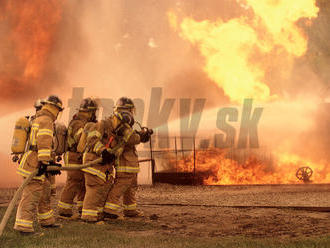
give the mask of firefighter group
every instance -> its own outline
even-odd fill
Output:
[[[134,118],[135,108],[133,101],[127,97],[123,97],[118,100],[112,114],[99,122],[96,117],[98,107],[97,100],[90,98],[86,98],[81,102],[80,106],[67,127],[62,124],[55,123],[60,112],[64,109],[61,99],[57,96],[52,95],[44,100],[38,100],[35,104],[36,114],[31,117],[21,117],[16,123],[13,136],[12,151],[19,163],[17,173],[25,178],[38,169],[37,174],[27,185],[24,189],[18,206],[14,229],[25,235],[34,233],[33,220],[37,219],[40,225],[45,228],[56,228],[62,226],[56,222],[55,215],[51,205],[51,196],[55,194],[55,175],[61,174],[60,170],[52,171],[47,171],[47,166],[63,166],[59,162],[62,156],[66,167],[76,167],[96,160],[100,162],[80,170],[67,171],[66,183],[61,193],[57,206],[58,218],[73,219],[75,215],[73,210],[77,209],[81,219],[87,222],[98,222],[104,219],[112,219],[141,216],[141,212],[137,210],[136,196],[137,186],[137,175],[139,167],[136,145],[150,141],[152,130],[145,128],[136,131],[133,126],[135,122]]]

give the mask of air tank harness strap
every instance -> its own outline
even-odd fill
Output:
[[[37,145],[30,145],[28,150],[34,151],[38,151]]]
[[[122,138],[113,148],[107,148],[107,150],[116,156],[115,165],[116,168],[119,164],[121,154],[122,155],[124,148],[125,142]]]
[[[110,137],[106,145],[106,148],[110,148],[112,141],[114,140],[114,136],[110,136]]]

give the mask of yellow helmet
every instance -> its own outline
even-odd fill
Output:
[[[135,106],[133,102],[130,98],[126,97],[122,97],[118,99],[115,106],[115,111],[120,111],[122,110],[127,111],[131,111],[133,114],[135,110]]]
[[[47,99],[42,101],[42,104],[50,104],[55,106],[61,111],[65,110],[64,109],[61,99],[58,96],[54,95],[50,95]]]
[[[90,98],[85,98],[81,103],[79,109],[79,111],[85,112],[96,111],[98,109],[98,105],[97,103],[94,99]]]

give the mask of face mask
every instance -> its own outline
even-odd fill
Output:
[[[91,122],[97,122],[96,112],[92,112],[92,115],[90,119]]]

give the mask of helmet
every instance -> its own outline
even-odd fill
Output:
[[[126,97],[122,97],[118,99],[116,103],[115,108],[117,110],[131,110],[132,112],[136,109],[135,108],[133,101],[129,98]]]
[[[55,106],[61,111],[63,111],[64,108],[63,107],[61,99],[58,96],[54,95],[50,95],[46,100],[42,101],[42,104],[50,104]]]
[[[79,109],[79,111],[87,112],[92,111],[96,111],[98,108],[97,102],[94,99],[90,98],[85,98],[81,103]]]
[[[36,111],[38,111],[42,108],[43,102],[41,99],[37,99],[34,104],[34,109],[35,107]]]

